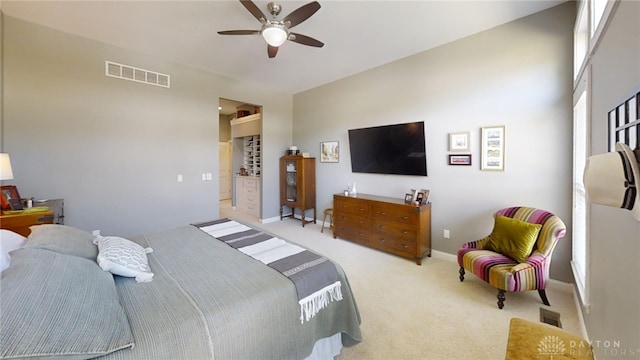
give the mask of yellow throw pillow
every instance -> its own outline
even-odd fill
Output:
[[[534,224],[500,215],[495,217],[495,223],[493,231],[489,236],[489,240],[485,245],[485,249],[494,251],[510,257],[521,263],[525,262],[531,253],[536,242],[541,226],[540,224]]]

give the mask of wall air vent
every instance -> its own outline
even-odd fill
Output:
[[[105,61],[105,75],[111,77],[154,85],[163,87],[170,88],[170,76],[168,75],[143,69],[138,68],[109,61]]]

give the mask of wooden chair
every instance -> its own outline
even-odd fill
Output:
[[[323,221],[321,229],[321,233],[323,233],[325,222],[325,221],[328,215],[330,218],[330,229],[333,229],[333,209],[331,208],[324,210],[324,214]]]

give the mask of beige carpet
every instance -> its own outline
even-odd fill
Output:
[[[507,293],[504,310],[497,309],[496,290],[471,274],[467,274],[465,281],[461,283],[458,278],[458,266],[453,257],[442,253],[423,260],[422,266],[417,266],[415,262],[339,239],[333,239],[332,231],[327,228],[321,233],[321,221],[316,224],[308,224],[303,228],[298,220],[288,219],[264,224],[224,206],[221,210],[221,217],[228,217],[251,223],[283,238],[319,252],[341,265],[347,274],[362,317],[363,342],[350,348],[344,348],[337,360],[365,359],[504,359],[510,319],[517,316],[531,321],[540,321],[540,307],[561,313],[562,328],[576,335],[581,334],[573,298],[569,286],[553,285],[547,289],[547,295],[552,306],[548,307],[542,304],[537,292]]]

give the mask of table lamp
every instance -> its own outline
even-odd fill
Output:
[[[12,180],[13,178],[13,174],[9,154],[5,153],[0,153],[0,180]]]

